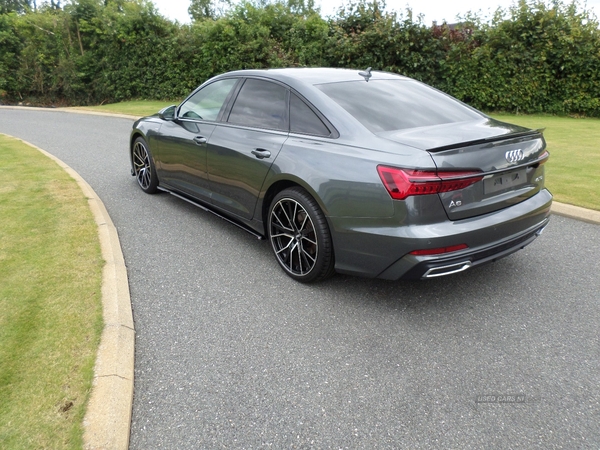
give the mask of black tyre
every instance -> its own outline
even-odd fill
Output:
[[[279,264],[289,276],[300,282],[308,282],[322,280],[334,274],[334,254],[331,236],[326,219],[315,200],[303,189],[299,187],[294,187],[282,191],[276,195],[271,204],[268,215],[268,234],[274,253]]]
[[[154,164],[149,148],[146,142],[141,136],[135,139],[132,151],[132,158],[135,177],[141,189],[148,194],[152,194],[157,191],[158,181]]]

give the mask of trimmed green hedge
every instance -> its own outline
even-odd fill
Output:
[[[174,23],[159,15],[152,4],[144,0],[75,0],[62,9],[42,8],[35,12],[0,14],[0,101],[40,104],[93,104],[133,99],[165,99],[180,98],[206,79],[221,72],[238,69],[299,66],[321,66],[367,68],[397,72],[428,83],[480,109],[530,113],[574,114],[600,117],[600,32],[597,19],[574,3],[565,4],[558,0],[547,3],[541,0],[524,1],[506,10],[499,10],[488,24],[473,15],[456,27],[426,25],[410,13],[384,12],[381,2],[363,0],[340,9],[335,17],[326,20],[310,7],[298,7],[300,0],[281,1],[269,4],[241,3],[220,18],[201,20],[189,25]]]

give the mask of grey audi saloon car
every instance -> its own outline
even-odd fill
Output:
[[[137,120],[133,127],[130,142],[131,168],[141,189],[149,194],[163,190],[215,213],[269,241],[278,264],[290,277],[303,282],[322,280],[335,272],[387,279],[424,279],[452,274],[507,256],[531,243],[548,223],[552,196],[544,186],[544,164],[549,158],[542,132],[500,122],[423,83],[392,73],[343,69],[295,68],[236,71],[216,76],[198,87],[179,105],[166,108],[155,115]]]

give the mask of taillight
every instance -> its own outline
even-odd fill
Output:
[[[377,169],[380,177],[384,185],[393,199],[403,200],[410,196],[433,194],[458,190],[463,189],[481,180],[484,177],[479,172],[469,171],[426,171],[407,169],[403,169],[385,166],[378,166]]]

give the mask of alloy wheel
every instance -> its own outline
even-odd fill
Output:
[[[134,144],[133,155],[133,162],[136,179],[143,190],[149,189],[152,181],[152,173],[149,153],[144,144],[139,140]]]
[[[292,198],[281,198],[272,208],[269,222],[271,243],[278,259],[283,268],[290,273],[297,276],[304,276],[311,272],[315,266],[318,253],[318,240],[313,221],[302,204]]]

